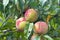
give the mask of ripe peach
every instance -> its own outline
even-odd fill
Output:
[[[38,12],[37,14],[36,10],[32,9],[28,9],[25,13],[25,19],[30,22],[35,22],[36,21],[38,17]]]
[[[27,22],[24,17],[22,17],[16,20],[16,28],[19,30],[23,30],[26,26]]]
[[[34,28],[34,32],[39,34],[43,34],[47,33],[48,29],[48,24],[47,26],[46,22],[40,21],[38,22],[36,22]]]

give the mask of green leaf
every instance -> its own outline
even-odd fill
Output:
[[[51,36],[45,35],[43,36],[49,40],[53,40],[53,38],[49,37]]]
[[[44,5],[47,0],[40,0],[41,4]]]
[[[51,22],[51,26],[56,30],[58,27],[58,23],[55,21],[58,19],[54,18],[49,22]]]
[[[1,17],[0,18],[0,26],[1,26],[3,21]]]
[[[29,6],[32,8],[36,8],[38,4],[38,2],[36,1],[31,1],[30,3],[29,1]]]
[[[54,29],[55,24],[54,26],[54,20],[52,19],[50,23],[50,24]]]
[[[0,14],[3,10],[3,5],[4,4],[0,3]]]
[[[35,24],[31,23],[30,22],[27,34],[27,36],[28,38],[31,34],[32,30],[34,26],[34,25]]]
[[[1,15],[0,18],[0,25],[1,27],[3,23],[5,20],[5,19],[3,15]]]
[[[56,30],[58,26],[58,24],[56,22],[55,25],[54,29]]]
[[[21,10],[23,11],[24,4],[23,0],[18,0],[19,4]]]
[[[34,25],[35,24],[31,23],[29,24],[28,24],[24,31],[26,39],[27,38],[28,39],[32,32]]]
[[[9,2],[9,0],[3,0],[4,9],[6,7]]]
[[[42,6],[43,6],[45,11],[48,11],[50,8],[52,4],[52,0],[47,1],[49,0],[47,0]]]
[[[54,40],[60,40],[60,37],[56,37],[58,38],[54,38]]]
[[[19,1],[15,0],[15,4],[17,4],[17,2]]]
[[[60,0],[58,0],[58,4],[60,4]]]

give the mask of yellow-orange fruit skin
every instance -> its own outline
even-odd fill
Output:
[[[19,30],[24,30],[24,29],[26,26],[27,22],[24,17],[22,17],[16,20],[16,28]]]

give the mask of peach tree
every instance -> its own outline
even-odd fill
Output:
[[[60,0],[0,0],[0,40],[60,40]]]

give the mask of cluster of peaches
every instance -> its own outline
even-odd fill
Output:
[[[16,27],[18,30],[22,30],[23,31],[26,26],[27,23],[34,22],[38,19],[38,14],[36,10],[34,9],[29,9],[25,12],[24,17],[20,17],[20,18],[16,20]],[[35,33],[40,34],[46,34],[48,30],[48,24],[46,22],[42,21],[37,21],[39,22],[34,23],[34,29],[33,29]]]

